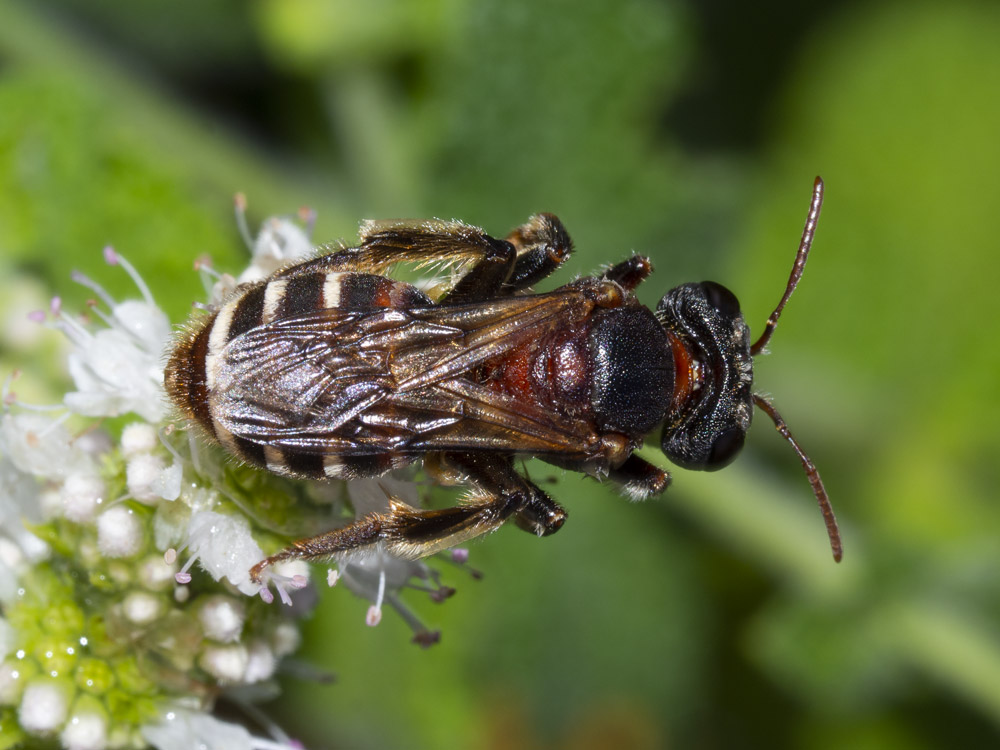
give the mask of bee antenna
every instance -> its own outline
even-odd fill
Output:
[[[821,178],[817,176],[814,181],[813,192],[809,210],[791,273],[784,293],[780,301],[768,319],[764,330],[759,338],[751,347],[751,354],[756,355],[766,346],[772,335],[782,311],[801,278],[812,243],[823,200],[824,184]]]
[[[818,471],[811,460],[791,433],[784,420],[772,404],[761,395],[754,393],[752,397],[755,405],[767,414],[772,420],[777,430],[792,446],[800,459],[823,515],[833,554],[834,560],[839,563],[843,556],[843,547],[837,522],[826,491]]]

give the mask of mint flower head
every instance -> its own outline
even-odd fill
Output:
[[[225,747],[243,750],[302,747],[247,703],[249,694],[272,695],[273,691],[247,688],[272,684],[280,662],[298,647],[300,617],[316,597],[297,593],[309,585],[310,568],[300,561],[275,566],[262,586],[249,578],[250,567],[292,541],[388,505],[390,495],[419,505],[415,483],[395,477],[346,483],[293,481],[236,464],[171,415],[163,390],[163,360],[173,336],[171,325],[137,270],[114,249],[104,248],[104,260],[133,279],[139,298],[118,301],[88,276],[75,272],[72,278],[96,295],[84,317],[65,310],[59,298],[29,318],[61,333],[69,340],[68,369],[74,387],[52,406],[24,403],[16,393],[18,372],[3,380],[0,420],[0,750],[45,741],[68,749]],[[367,612],[359,609],[358,623],[378,624],[386,604],[414,629],[414,641],[426,647],[438,639],[402,601],[402,591],[415,588],[439,602],[454,593],[425,562],[400,561],[377,549],[365,555],[338,559],[325,576],[371,602]],[[249,267],[239,276],[217,273],[205,259],[195,263],[205,279],[209,307],[219,304],[240,283],[266,277],[282,265],[311,256],[309,213],[298,223],[285,218],[268,219],[256,239],[250,237],[238,197],[237,216],[253,255]],[[270,736],[256,736],[242,726],[212,716],[219,701],[245,710]],[[464,563],[464,552],[451,557]]]

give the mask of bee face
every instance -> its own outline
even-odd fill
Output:
[[[676,398],[661,439],[662,450],[671,461],[685,468],[704,470],[717,470],[729,464],[741,449],[751,422],[753,367],[748,330],[735,295],[714,281],[681,285],[668,292],[658,305],[657,316],[675,343],[679,367],[687,369],[688,389]]]

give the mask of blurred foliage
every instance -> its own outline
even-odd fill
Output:
[[[842,523],[846,552],[842,566],[831,563],[820,519],[794,456],[761,420],[741,461],[718,475],[679,471],[664,498],[634,506],[591,482],[560,474],[552,493],[568,501],[572,522],[543,542],[507,529],[473,548],[473,562],[487,574],[442,607],[416,602],[423,616],[444,628],[443,644],[427,652],[410,645],[402,622],[363,629],[364,606],[342,591],[327,592],[309,626],[309,659],[339,674],[335,687],[290,680],[272,712],[310,747],[837,747],[910,748],[992,746],[1000,721],[1000,512],[998,504],[1000,313],[993,299],[1000,262],[992,221],[1000,169],[1000,9],[990,4],[881,2],[819,10],[790,30],[792,5],[763,8],[783,20],[745,45],[767,59],[742,78],[738,56],[712,43],[728,2],[706,8],[674,2],[542,2],[258,0],[254,3],[7,2],[0,11],[0,308],[19,311],[50,288],[79,308],[87,295],[67,281],[78,265],[120,295],[128,282],[100,267],[100,248],[110,241],[140,267],[161,303],[180,321],[200,289],[191,262],[209,253],[221,268],[236,268],[242,257],[228,196],[245,191],[255,219],[308,204],[319,209],[316,239],[353,238],[357,219],[369,216],[457,216],[499,234],[539,209],[558,212],[576,238],[578,253],[554,284],[638,250],[651,255],[659,269],[640,294],[650,304],[675,283],[713,277],[738,292],[752,328],[759,326],[782,291],[816,172],[827,180],[827,199],[809,269],[757,373],[821,469]],[[704,102],[705,71],[715,80],[761,86],[752,111],[696,107],[677,125],[677,102]],[[39,342],[6,325],[0,355],[7,371]],[[531,463],[536,480],[560,473]]]

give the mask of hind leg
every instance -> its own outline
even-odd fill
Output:
[[[380,544],[388,552],[403,559],[418,559],[493,531],[514,515],[518,526],[540,536],[551,534],[560,528],[566,517],[565,512],[540,489],[515,471],[510,457],[489,453],[442,454],[442,463],[479,489],[478,499],[451,508],[430,510],[420,510],[391,498],[388,511],[371,513],[342,528],[300,541],[255,565],[250,572],[252,581],[261,584],[263,571],[273,564],[286,560],[326,561]]]

